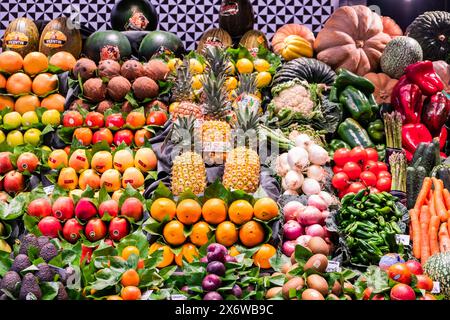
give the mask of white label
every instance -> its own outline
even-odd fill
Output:
[[[54,190],[55,186],[54,185],[50,185],[48,186],[43,188],[43,189],[47,196],[52,194]]]
[[[140,300],[150,300],[150,296],[153,292],[153,290],[148,290],[144,292],[141,297]]]
[[[397,245],[398,244],[409,245],[410,243],[410,236],[408,235],[396,234],[395,236]]]
[[[328,261],[328,265],[326,269],[326,272],[341,272],[340,263],[336,261]]]
[[[185,295],[179,294],[174,294],[172,295],[171,296],[171,300],[187,300],[187,297]]]
[[[440,293],[440,282],[436,281],[434,281],[433,284],[433,289],[431,291],[432,294],[436,294]]]
[[[224,142],[205,142],[207,143],[203,143],[202,147],[204,152],[225,152],[230,150],[231,148],[230,143]]]

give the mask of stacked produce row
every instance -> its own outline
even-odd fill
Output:
[[[220,7],[220,27],[207,30],[199,41],[197,51],[186,52],[180,39],[172,33],[156,30],[158,17],[150,1],[120,0],[111,13],[112,30],[94,32],[84,40],[65,17],[51,21],[41,33],[29,18],[15,19],[5,33],[0,61],[0,299],[89,299],[100,300],[227,299],[328,300],[446,300],[450,294],[450,168],[447,129],[449,118],[449,60],[450,14],[436,10],[419,16],[405,32],[390,18],[380,16],[363,5],[338,7],[317,35],[301,24],[288,24],[278,29],[270,43],[262,31],[253,30],[253,12],[249,1],[232,1],[240,8],[230,14],[227,0]],[[67,281],[76,276],[80,282]]]

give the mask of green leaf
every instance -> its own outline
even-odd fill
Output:
[[[128,183],[124,191],[119,200],[119,207],[123,207],[122,206],[125,200],[131,197],[134,197],[138,199],[142,202],[146,201],[145,200],[143,196],[139,191],[135,189],[129,184]]]
[[[90,286],[90,288],[98,291],[101,290],[106,289],[106,288],[115,286],[120,280],[121,273],[117,272],[114,271],[108,268],[104,268],[106,269],[102,269],[95,273],[95,276],[96,280]]]
[[[41,235],[41,233],[38,227],[39,220],[37,217],[33,217],[27,214],[26,213],[23,217],[25,227],[29,232],[37,235]]]
[[[64,73],[65,71],[59,67],[51,64],[49,64],[46,72],[53,74],[57,74]]]
[[[284,255],[281,251],[277,251],[277,254],[273,256],[269,259],[271,267],[276,271],[280,273],[282,268],[285,264],[290,263],[290,258]]]
[[[57,135],[65,144],[70,145],[72,144],[73,136],[73,134],[75,130],[75,128],[71,127],[62,127],[56,130]]]
[[[161,222],[159,222],[150,216],[144,223],[143,226],[143,230],[153,235],[161,235],[162,233],[163,225],[167,222],[169,221],[169,217],[167,215],[166,218],[165,216]]]
[[[103,140],[102,141],[97,143],[92,146],[92,150],[91,153],[94,154],[100,151],[106,151],[111,152],[111,148],[107,142],[108,141]]]
[[[230,200],[230,204],[231,203],[237,200],[245,200],[249,202],[250,204],[254,205],[255,201],[254,197],[251,195],[241,190],[235,190],[231,192]]]
[[[42,300],[54,300],[58,293],[59,289],[58,283],[56,282],[43,282],[39,284],[42,292]]]
[[[61,197],[65,197],[68,196],[68,192],[69,191],[65,190],[57,184],[55,184],[54,187],[52,194],[52,200],[54,201]]]
[[[3,277],[7,271],[9,271],[12,265],[12,260],[10,257],[10,253],[3,251],[0,250],[0,276]]]
[[[307,262],[309,258],[313,256],[312,252],[300,245],[297,245],[295,248],[295,259],[298,263],[302,265],[306,263]]]
[[[44,135],[51,132],[53,132],[56,130],[50,125],[48,125],[42,130],[41,135]]]
[[[28,201],[29,197],[29,193],[21,193],[13,198],[9,204],[1,204],[0,215],[0,219],[3,220],[12,220],[16,219],[24,214],[26,209],[26,204]]]
[[[253,195],[254,198],[256,199],[267,198],[268,196],[268,195],[262,186],[261,185]]]
[[[117,247],[118,252],[121,253],[123,249],[127,246],[135,246],[138,248],[140,253],[140,257],[145,258],[147,257],[148,253],[148,243],[147,238],[142,231],[138,230],[138,231],[134,232],[123,238],[121,240]]]
[[[186,190],[178,196],[177,204],[184,200],[189,199],[195,200],[196,201],[200,203],[199,198],[189,189]]]
[[[159,198],[168,198],[173,200],[174,198],[172,193],[169,188],[167,188],[165,184],[161,182],[160,182],[158,186],[153,193],[152,199],[153,201]]]
[[[221,182],[220,183],[220,179],[216,179],[212,184],[205,189],[204,195],[201,200],[203,204],[204,203],[208,200],[213,198],[217,198],[222,199],[226,204],[230,203],[231,194],[229,190],[225,188]]]
[[[3,229],[0,233],[0,239],[4,239],[5,240],[9,238],[12,232],[12,229],[10,224],[3,222],[3,224],[0,220],[0,228],[3,227]]]
[[[105,187],[101,186],[103,187],[99,190],[98,203],[100,204],[107,201],[111,199],[110,195],[108,193],[105,188]]]
[[[164,267],[166,268],[161,269],[159,273],[161,277],[165,280],[168,280],[177,269],[177,266],[175,265],[171,265],[173,266]]]
[[[133,108],[134,109],[135,109],[139,108],[139,104],[138,102],[135,98],[132,92],[130,92],[125,96],[125,100],[126,100],[130,103]]]
[[[153,269],[156,268],[157,265],[162,262],[164,257],[163,256],[164,251],[161,249],[159,249],[150,254],[149,258],[145,260],[145,267],[149,269]]]

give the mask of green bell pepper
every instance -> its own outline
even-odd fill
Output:
[[[345,69],[340,69],[337,76],[335,81],[334,86],[337,90],[337,96],[340,96],[340,93],[348,86],[352,86],[362,91],[365,95],[369,95],[374,93],[375,87],[373,83],[369,80],[364,77],[355,74]]]
[[[339,97],[340,103],[344,106],[344,110],[348,112],[352,118],[356,120],[368,121],[373,117],[372,107],[367,97],[359,90],[352,86],[348,86],[342,92]]]
[[[378,153],[379,159],[379,161],[384,161],[386,156],[386,146],[383,144],[378,144],[380,145],[376,145],[376,149]]]
[[[340,124],[337,131],[340,138],[345,142],[350,145],[351,149],[357,146],[361,146],[365,148],[371,147],[375,146],[371,140],[366,130],[355,120],[351,118],[348,118]]]
[[[379,116],[380,108],[380,107],[376,101],[376,100],[373,94],[371,94],[367,96],[372,109],[373,116],[375,119],[381,117]]]
[[[376,143],[380,143],[384,141],[385,133],[383,121],[381,119],[377,119],[369,124],[368,129],[368,133],[372,141]]]
[[[344,148],[351,149],[349,145],[345,142],[341,140],[337,139],[333,139],[328,145],[329,149],[333,151],[335,151],[341,148]]]

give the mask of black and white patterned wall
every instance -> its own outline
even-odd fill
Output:
[[[10,21],[17,17],[26,16],[35,20],[50,20],[59,16],[64,13],[67,15],[75,10],[80,12],[80,23],[95,30],[108,29],[109,14],[116,0],[13,0],[0,0],[0,38]],[[176,33],[184,42],[188,49],[193,49],[196,42],[205,30],[218,25],[218,11],[220,4],[220,0],[151,0],[159,13],[159,29]],[[269,39],[277,28],[287,23],[301,23],[310,27],[312,31],[318,32],[335,7],[339,5],[339,0],[252,0],[257,22],[256,28],[266,33]]]

